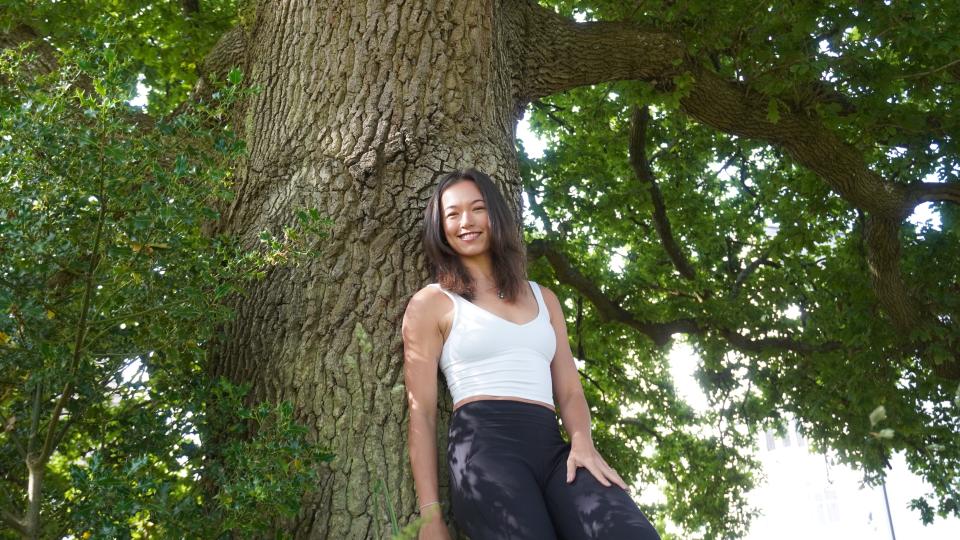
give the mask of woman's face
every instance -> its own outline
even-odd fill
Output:
[[[474,182],[469,180],[461,180],[445,189],[440,199],[443,224],[446,240],[453,250],[463,257],[469,257],[479,255],[489,250],[489,222],[486,204],[479,190]]]

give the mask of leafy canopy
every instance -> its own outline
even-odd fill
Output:
[[[934,491],[912,503],[922,520],[960,514],[960,387],[937,373],[936,367],[955,358],[958,344],[960,232],[956,203],[929,204],[932,222],[902,224],[900,266],[911,288],[938,315],[934,323],[918,325],[912,338],[924,343],[921,354],[908,347],[879,308],[865,256],[863,214],[833,191],[813,172],[796,164],[779,146],[731,135],[696,122],[685,114],[682,101],[691,80],[681,77],[667,94],[639,82],[621,81],[580,88],[534,102],[528,110],[533,131],[548,141],[544,157],[522,161],[528,240],[550,251],[532,270],[545,283],[556,281],[575,328],[571,333],[604,451],[616,457],[616,468],[665,487],[669,520],[704,538],[737,536],[750,518],[742,495],[754,482],[753,442],[757,429],[778,428],[786,418],[796,418],[803,434],[816,446],[863,470],[868,482],[879,482],[892,454],[902,451],[911,470],[928,480]],[[774,123],[787,111],[802,112],[842,136],[872,169],[892,183],[958,182],[956,83],[960,75],[960,6],[953,2],[829,2],[825,3],[544,1],[560,13],[581,20],[626,20],[674,34],[684,42],[690,55],[724,77],[744,83],[749,91],[768,96],[766,118]],[[637,327],[643,323],[678,323],[674,338],[691,344],[700,359],[696,375],[710,401],[710,410],[696,414],[677,395],[669,377],[667,347],[660,348]],[[650,109],[638,152],[652,174],[646,179],[631,166],[631,131],[643,106]],[[617,323],[590,299],[599,295],[627,311],[630,321]],[[754,348],[742,341],[789,339]],[[671,228],[665,234],[657,217],[658,204]],[[680,256],[669,254],[667,237],[679,246]]]

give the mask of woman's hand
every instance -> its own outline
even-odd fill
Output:
[[[423,525],[419,531],[418,540],[450,540],[451,538],[449,531],[442,517],[442,513],[438,505],[432,505],[423,509],[421,515],[428,520],[425,525]]]
[[[594,447],[592,442],[573,441],[567,462],[567,484],[574,480],[577,467],[586,467],[600,483],[607,487],[611,486],[611,482],[626,490],[627,486],[617,472],[609,466]]]

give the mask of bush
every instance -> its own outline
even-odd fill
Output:
[[[0,490],[3,524],[23,535],[37,537],[218,537],[230,533],[246,536],[270,529],[278,520],[295,513],[319,466],[333,457],[309,442],[307,430],[295,423],[290,405],[248,404],[246,389],[204,376],[205,346],[232,313],[222,302],[273,265],[293,263],[313,252],[306,247],[327,223],[313,209],[300,212],[298,227],[287,229],[281,239],[265,234],[258,249],[242,250],[232,238],[204,234],[204,225],[218,218],[218,208],[232,199],[230,166],[245,150],[226,119],[230,105],[250,93],[237,69],[218,87],[213,99],[166,118],[152,118],[128,103],[135,93],[137,75],[109,49],[95,55],[81,50],[62,50],[57,70],[38,76],[28,48],[0,53],[0,314],[0,471],[5,484],[21,488]],[[215,442],[215,433],[232,433],[237,437]],[[40,497],[27,496],[31,481]]]

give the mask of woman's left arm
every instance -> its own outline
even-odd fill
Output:
[[[564,314],[558,298],[549,288],[541,287],[542,295],[549,312],[550,320],[555,332],[557,341],[556,353],[551,363],[551,371],[553,392],[563,425],[571,439],[571,449],[567,462],[567,483],[574,481],[577,467],[586,467],[605,487],[614,483],[626,490],[626,483],[605,461],[594,447],[590,432],[590,417],[588,407],[569,343]]]

